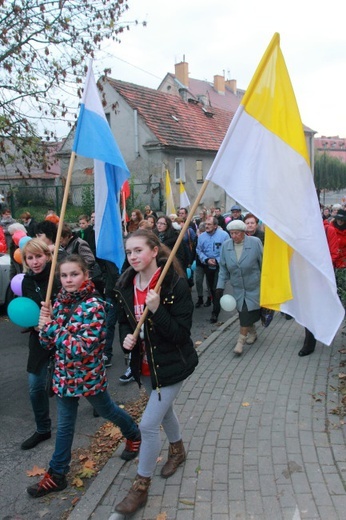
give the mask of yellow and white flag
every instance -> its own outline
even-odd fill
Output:
[[[182,182],[180,178],[180,208],[185,208],[189,207],[191,203],[185,190],[184,184]]]
[[[293,316],[297,322],[306,327],[322,342],[330,345],[344,317],[344,310],[337,293],[333,269],[309,162],[303,128],[297,104],[287,69],[280,47],[280,37],[276,32],[258,67],[235,115],[209,172],[206,178],[222,187],[233,198],[264,222],[266,229],[261,285],[261,305]]]
[[[173,197],[171,185],[170,178],[168,170],[166,170],[166,215],[175,214],[176,212]]]

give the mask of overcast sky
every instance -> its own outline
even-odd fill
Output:
[[[153,0],[128,0],[129,9],[123,20],[146,20],[147,26],[138,25],[122,35],[121,44],[112,44],[107,46],[108,57],[99,58],[94,61],[94,75],[101,74],[105,66],[111,66],[113,78],[155,88],[169,71],[174,73],[174,64],[184,60],[189,63],[190,77],[212,81],[214,75],[225,75],[226,79],[236,79],[238,88],[246,89],[262,56],[275,32],[280,34],[282,50],[295,92],[303,123],[316,131],[318,135],[346,137],[346,2],[331,3],[320,0],[292,0],[285,2],[278,0]]]

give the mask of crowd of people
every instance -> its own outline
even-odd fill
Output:
[[[221,309],[220,303],[227,281],[231,285],[239,320],[239,335],[233,351],[238,356],[243,354],[244,346],[254,344],[257,338],[256,323],[261,319],[260,284],[265,228],[255,214],[245,212],[235,203],[227,214],[222,214],[221,208],[203,208],[190,222],[178,247],[177,240],[188,216],[188,209],[180,208],[176,214],[165,215],[146,206],[143,211],[134,208],[123,228],[126,259],[120,270],[111,262],[98,258],[95,243],[95,213],[80,215],[75,229],[66,223],[61,224],[61,241],[56,245],[59,216],[50,210],[43,221],[37,222],[27,210],[17,222],[7,207],[3,209],[0,224],[0,252],[8,251],[11,258],[11,276],[23,271],[22,293],[36,302],[41,309],[38,327],[27,329],[29,348],[27,368],[30,400],[35,422],[35,433],[22,442],[21,449],[31,449],[51,437],[51,423],[47,390],[47,372],[51,357],[55,360],[52,391],[57,397],[58,421],[55,448],[48,470],[38,483],[28,488],[28,493],[35,498],[66,488],[79,399],[84,396],[90,403],[95,416],[101,416],[119,426],[127,442],[121,456],[125,460],[139,459],[137,474],[126,497],[116,507],[116,511],[124,515],[131,515],[147,501],[149,488],[161,448],[161,426],[169,441],[168,458],[161,471],[161,476],[166,479],[173,475],[186,458],[179,421],[174,409],[174,402],[185,380],[197,368],[198,359],[191,337],[193,308],[211,307],[210,323],[216,323]],[[119,342],[129,366],[120,379],[122,383],[136,382],[144,387],[148,395],[148,401],[139,425],[110,399],[107,389],[107,368],[112,365],[113,346],[117,321],[119,325]],[[346,210],[340,206],[320,209],[330,251],[341,301],[346,307]],[[58,247],[58,265],[49,304],[46,297],[53,250]],[[18,231],[31,238],[22,249],[22,263],[17,262],[15,252],[18,247],[13,238]],[[316,340],[311,332],[306,329],[305,340],[299,356],[309,355],[315,350]],[[172,250],[176,245],[176,253],[159,290],[155,288]],[[196,285],[197,301],[193,302],[191,288]]]

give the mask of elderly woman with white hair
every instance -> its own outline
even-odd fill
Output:
[[[222,292],[228,279],[233,289],[233,295],[236,301],[240,324],[240,333],[234,351],[235,354],[242,355],[244,344],[253,344],[257,338],[255,323],[260,320],[260,306],[259,302],[260,294],[260,283],[263,249],[261,240],[255,237],[246,235],[246,224],[240,220],[233,220],[227,226],[227,231],[230,233],[231,239],[225,241],[222,245],[219,266],[219,273],[217,285],[218,297]]]

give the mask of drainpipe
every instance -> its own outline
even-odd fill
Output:
[[[135,143],[134,141],[135,149],[135,156],[138,157],[140,156],[139,151],[139,144],[138,125],[138,113],[136,109],[134,111],[134,133]]]

